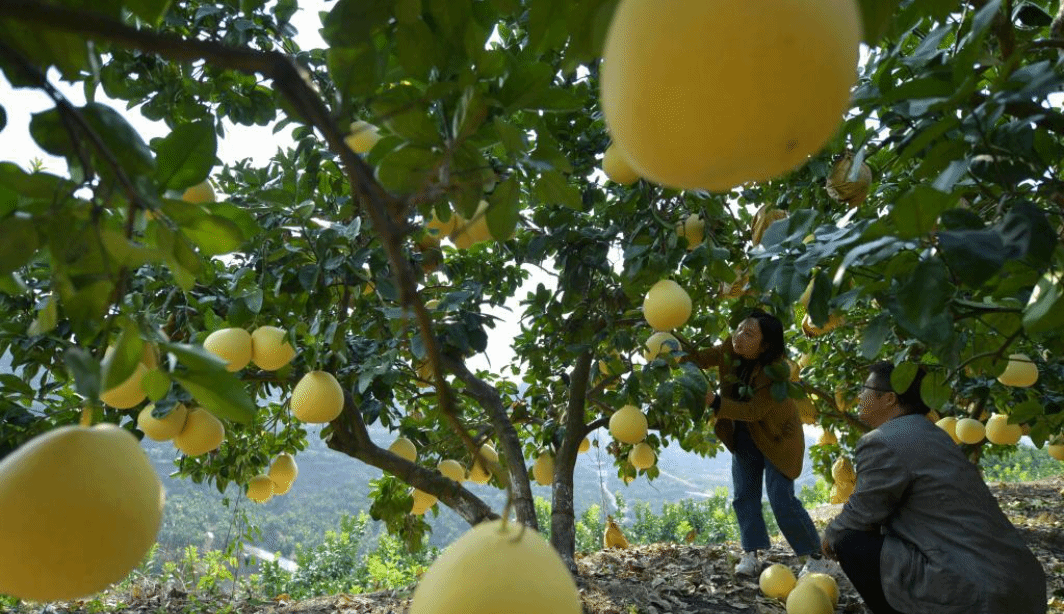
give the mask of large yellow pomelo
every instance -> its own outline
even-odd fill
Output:
[[[488,225],[486,213],[489,204],[486,200],[481,200],[474,215],[470,220],[461,222],[452,233],[451,238],[455,245],[461,249],[467,249],[474,244],[486,241],[491,240],[492,236]]]
[[[808,398],[804,398],[796,401],[799,412],[800,421],[804,424],[812,424],[816,421],[817,411],[812,401]]]
[[[413,491],[413,500],[411,513],[415,515],[422,515],[428,511],[438,500],[436,496],[415,488]]]
[[[1027,355],[1020,353],[1010,354],[1010,359],[1005,370],[998,378],[999,382],[1007,386],[1020,387],[1028,387],[1034,384],[1038,378],[1038,368],[1034,363]]]
[[[633,447],[628,456],[629,461],[635,468],[644,470],[653,467],[656,462],[656,455],[652,447],[648,444],[644,442],[640,442]]]
[[[332,421],[342,412],[344,401],[342,388],[334,376],[330,373],[322,371],[311,371],[304,375],[296,385],[293,390],[290,403],[291,409],[296,418],[307,423],[327,423]]]
[[[786,599],[786,608],[787,614],[832,614],[834,610],[830,597],[822,590],[818,584],[810,582],[798,584],[791,590]]]
[[[1052,444],[1047,446],[1047,453],[1053,458],[1057,460],[1064,461],[1064,444]]]
[[[936,421],[936,425],[944,430],[951,438],[957,444],[961,443],[957,435],[956,430],[957,418],[952,416],[948,416]]]
[[[350,147],[352,151],[358,154],[365,154],[372,150],[381,137],[377,127],[367,122],[361,120],[357,120],[350,125],[349,134],[345,139],[345,143]]]
[[[398,437],[388,448],[391,452],[411,462],[415,462],[417,457],[417,451],[416,447],[412,441],[405,437]]]
[[[295,349],[286,340],[287,331],[278,327],[270,326],[260,326],[251,333],[252,345],[252,362],[261,369],[268,371],[275,371],[287,365],[296,355]]]
[[[693,213],[677,224],[677,235],[687,240],[687,250],[693,250],[699,246],[704,240],[704,234],[705,222],[697,213]]]
[[[963,418],[958,420],[955,426],[956,435],[960,442],[968,444],[974,444],[980,442],[984,438],[985,432],[985,427],[981,422],[973,418]]]
[[[279,496],[287,494],[290,490],[295,480],[290,481],[292,482],[282,482],[274,481],[274,496]]]
[[[580,614],[582,610],[580,596],[572,577],[559,555],[538,532],[511,522],[498,520],[480,523],[449,546],[421,577],[412,599],[408,614]]]
[[[1012,445],[1018,443],[1022,435],[1022,427],[1018,424],[1008,424],[1009,415],[1001,414],[995,414],[988,419],[985,428],[985,434],[987,439],[992,443],[999,445]]]
[[[647,349],[644,355],[645,360],[649,363],[659,356],[666,358],[673,353],[680,349],[679,341],[670,333],[662,331],[658,331],[649,336],[645,344]]]
[[[225,436],[224,425],[213,414],[201,408],[193,408],[188,412],[184,427],[173,439],[174,446],[188,456],[198,456],[217,449],[221,444]]]
[[[100,400],[106,404],[117,409],[128,409],[136,406],[147,398],[147,392],[142,388],[141,383],[142,378],[149,370],[142,360],[135,365],[133,373],[126,378],[122,383],[100,394]],[[109,347],[105,352],[103,360],[106,364],[113,354],[115,348]]]
[[[829,494],[829,504],[844,504],[852,494],[855,488],[855,484],[852,482],[843,482],[839,481],[832,485]]]
[[[81,598],[94,594],[125,578],[155,542],[162,515],[164,496],[160,481],[135,436],[111,423],[91,427],[63,426],[33,438],[0,461],[0,592],[20,599],[43,602]]]
[[[474,458],[473,464],[469,471],[469,480],[478,484],[484,484],[491,480],[491,470],[481,462],[479,456]],[[480,449],[480,454],[492,462],[498,462],[498,455],[494,447],[485,442]]]
[[[578,453],[582,453],[587,451],[591,448],[591,443],[588,437],[584,437],[580,444],[579,443]]]
[[[834,432],[829,429],[825,429],[821,436],[818,440],[817,445],[830,445],[837,444],[838,440]]]
[[[760,245],[765,231],[777,221],[787,218],[787,211],[776,209],[773,204],[768,203],[761,206],[755,214],[752,221],[751,228],[751,238],[753,246]]]
[[[186,189],[182,196],[182,200],[189,203],[196,204],[202,204],[216,201],[216,196],[214,191],[208,180],[204,181]]]
[[[437,467],[441,474],[450,479],[460,483],[464,481],[466,477],[466,473],[464,468],[458,461],[451,459],[445,459],[440,461]]]
[[[554,455],[547,451],[543,451],[537,458],[533,465],[532,470],[533,476],[538,485],[549,486],[553,483],[554,467]]]
[[[253,353],[253,344],[251,334],[241,328],[232,327],[217,330],[211,333],[203,342],[204,349],[225,361],[227,371],[234,372],[241,370],[251,361]]]
[[[646,417],[639,408],[633,405],[625,405],[611,415],[609,422],[609,429],[614,438],[623,443],[635,444],[644,440],[647,434],[648,424]]]
[[[669,331],[683,325],[691,315],[692,305],[691,298],[681,286],[672,280],[660,280],[652,286],[645,296],[643,304],[644,315],[648,323],[657,331]]]
[[[855,82],[861,31],[859,11],[855,0],[768,0],[744,3],[715,0],[623,0],[615,10],[604,45],[601,72],[601,104],[609,133],[637,173],[654,182],[673,188],[724,191],[746,182],[771,179],[799,166],[834,134],[849,106],[851,85]]]
[[[814,324],[811,318],[807,313],[803,319],[802,324],[802,329],[805,335],[809,337],[816,337],[827,333],[845,324],[846,320],[844,316],[833,313],[829,315],[828,321],[819,327]]]
[[[851,170],[853,161],[853,153],[847,153],[835,162],[825,183],[826,191],[831,198],[848,205],[852,208],[858,206],[865,201],[868,195],[872,178],[871,168],[862,162],[855,181],[847,181]]]
[[[292,484],[298,475],[298,466],[293,456],[288,453],[280,453],[273,461],[270,466],[268,473],[269,477],[276,484]]]
[[[794,573],[787,567],[781,564],[773,564],[764,569],[759,576],[759,587],[764,594],[769,597],[781,600],[785,600],[788,595],[795,586],[796,580]]]
[[[602,169],[609,179],[617,184],[627,185],[637,182],[640,177],[632,168],[621,152],[616,146],[612,144],[605,149],[602,165]]]
[[[828,597],[831,601],[833,609],[838,605],[840,594],[837,582],[831,575],[825,573],[813,572],[805,575],[798,579],[797,584],[809,582],[816,584]]]
[[[856,473],[852,464],[849,458],[845,456],[841,456],[836,459],[832,466],[832,475],[836,482],[854,483],[856,480]]]
[[[274,496],[275,484],[268,474],[260,474],[250,478],[246,493],[248,498],[257,503],[266,503]]]
[[[155,441],[167,441],[173,439],[184,427],[188,412],[187,407],[183,404],[177,403],[164,418],[155,418],[152,414],[155,405],[148,405],[139,412],[137,422],[138,427],[146,436]]]

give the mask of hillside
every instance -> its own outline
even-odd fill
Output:
[[[586,614],[642,614],[749,613],[784,614],[783,605],[759,595],[756,580],[737,578],[731,571],[740,551],[737,543],[729,542],[702,547],[665,543],[578,555],[578,582]],[[300,601],[203,603],[178,590],[148,582],[120,601],[124,606],[114,610],[115,614],[179,614],[190,610],[215,612],[230,607],[247,614],[402,614],[408,609],[411,589],[355,595],[334,595]],[[1064,475],[1047,479],[1020,483],[995,483],[990,485],[1001,505],[1043,565],[1049,582],[1050,612],[1064,613]],[[863,614],[867,611],[850,585],[843,580],[838,613]],[[777,540],[769,554],[769,561],[799,567],[785,545]],[[49,605],[48,613],[90,614],[83,603],[61,608]],[[820,526],[838,511],[838,506],[824,506],[815,510],[814,517]]]

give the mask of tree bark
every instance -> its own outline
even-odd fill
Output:
[[[552,488],[551,542],[571,571],[575,573],[575,520],[573,475],[580,444],[588,432],[588,428],[585,422],[586,397],[593,355],[589,350],[578,358],[570,378],[569,390],[570,394],[565,419],[565,434],[555,458]]]
[[[326,441],[328,447],[392,474],[418,489],[436,496],[443,503],[454,510],[472,526],[486,520],[493,520],[499,517],[487,504],[456,482],[445,477],[438,472],[418,465],[374,444],[351,395],[344,392],[344,407],[340,415],[331,422],[332,430]]]
[[[499,446],[506,459],[511,496],[511,504],[516,512],[518,522],[538,531],[538,523],[535,512],[533,497],[519,437],[503,406],[502,398],[496,389],[472,373],[462,361],[445,355],[441,355],[443,366],[466,384],[468,394],[478,401],[482,408],[488,412],[490,421],[495,431]]]

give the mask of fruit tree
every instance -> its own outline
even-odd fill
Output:
[[[668,444],[709,456],[719,451],[703,402],[710,381],[680,351],[720,341],[747,307],[763,306],[782,318],[799,377],[779,372],[772,392],[810,400],[802,417],[840,435],[812,452],[824,476],[863,431],[852,406],[866,365],[878,359],[896,360],[895,386],[907,386],[919,364],[930,370],[921,391],[938,416],[1020,424],[1038,447],[1057,443],[1064,425],[1064,247],[1064,120],[1059,93],[1064,85],[1064,15],[1050,0],[849,0],[749,3],[747,18],[734,18],[735,3],[700,0],[391,0],[170,2],[166,0],[0,0],[0,69],[9,83],[47,95],[51,107],[33,115],[27,130],[42,150],[67,161],[62,169],[0,162],[0,348],[11,364],[0,378],[0,455],[45,431],[77,422],[87,406],[98,421],[183,442],[174,459],[180,475],[224,487],[235,482],[262,500],[288,490],[307,434],[313,423],[332,449],[386,471],[374,490],[372,515],[409,540],[419,540],[431,505],[446,505],[472,524],[501,514],[453,478],[455,462],[476,478],[506,488],[518,521],[536,528],[529,467],[552,479],[552,545],[571,562],[574,548],[573,469],[586,438],[627,405],[642,413],[647,433],[636,442],[595,436],[624,477],[659,475],[653,459]],[[232,125],[267,126],[285,138],[268,164],[219,160],[219,146]],[[472,365],[500,329],[491,309],[505,306],[518,318],[511,364]],[[300,48],[291,19],[298,9],[320,11],[323,48]],[[411,444],[402,456],[369,440],[367,425],[378,423]],[[162,123],[163,134],[149,139],[132,126],[133,114]],[[973,457],[1004,448],[982,440],[964,446]],[[1016,374],[998,379],[1018,354],[1027,359]],[[643,315],[646,304],[662,315],[656,331]],[[0,137],[13,128],[0,100]],[[719,35],[707,36],[699,24],[725,24]],[[172,431],[193,417],[196,432]],[[666,279],[670,292],[646,295]]]

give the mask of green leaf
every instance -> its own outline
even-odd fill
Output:
[[[88,350],[76,346],[67,349],[64,353],[63,358],[68,370],[73,376],[77,392],[86,399],[97,399],[101,391],[101,383],[100,379],[101,365]]]
[[[197,403],[217,417],[240,423],[250,423],[256,412],[256,406],[240,380],[234,374],[224,371],[190,371],[180,375],[174,374],[174,379],[191,394]]]
[[[933,410],[938,410],[951,398],[952,391],[947,382],[947,374],[938,370],[931,370],[925,376],[921,382],[920,393],[922,400]]]
[[[1001,236],[993,230],[962,230],[960,231],[941,231],[937,235],[944,259],[954,274],[970,287],[976,288],[981,286],[998,272],[1005,263],[1005,254]]]
[[[494,126],[498,137],[504,148],[508,154],[514,157],[520,156],[526,153],[529,145],[527,135],[523,129],[508,122],[501,117],[496,117],[494,121]]]
[[[945,341],[952,333],[952,317],[948,309],[949,302],[953,294],[946,267],[939,259],[922,260],[898,289],[895,300],[890,303],[891,310],[900,326],[924,342],[933,344]]]
[[[212,215],[197,218],[189,225],[181,228],[188,237],[199,249],[203,255],[208,257],[232,252],[238,249],[246,239],[237,224],[224,217]]]
[[[397,194],[407,194],[416,193],[427,185],[439,162],[438,156],[431,151],[411,146],[404,146],[390,152],[383,157],[377,167],[376,171],[377,179],[387,191]]]
[[[0,274],[12,273],[32,260],[40,245],[37,230],[39,225],[29,218],[19,215],[14,215],[0,221]]]
[[[898,198],[888,217],[894,221],[899,237],[904,238],[912,238],[921,236],[931,231],[935,224],[940,214],[951,206],[953,200],[950,195],[939,191],[925,185],[918,185]]]
[[[552,204],[560,204],[576,210],[583,210],[583,204],[580,191],[574,186],[569,184],[565,176],[558,171],[550,170],[542,173],[539,180],[533,185],[533,197],[541,203]]]
[[[331,47],[326,52],[326,60],[329,73],[344,100],[358,99],[373,92],[382,79],[381,59],[372,44],[366,44],[353,47]]]
[[[39,309],[36,317],[27,329],[27,334],[31,336],[42,335],[54,330],[58,322],[58,310],[56,296],[55,294],[50,294],[42,307]]]
[[[322,22],[321,35],[330,47],[356,47],[362,45],[372,45],[372,36],[379,28],[383,28],[391,17],[391,2],[383,0],[339,0]]]
[[[217,147],[217,140],[212,121],[202,119],[201,121],[180,125],[164,138],[152,140],[152,144],[156,154],[156,180],[163,189],[183,190],[206,179],[214,165]]]
[[[908,389],[914,380],[918,371],[919,365],[909,361],[905,361],[895,366],[891,373],[891,387],[896,394],[901,395]]]
[[[890,27],[892,19],[900,0],[859,0],[859,6],[862,20],[863,42],[874,46],[886,33]]]
[[[415,78],[426,80],[439,61],[446,61],[445,48],[441,46],[432,31],[424,21],[419,19],[408,23],[400,23],[396,29],[395,39],[396,53],[399,63],[408,74]]]
[[[1030,422],[1045,414],[1044,406],[1036,399],[1029,399],[1013,407],[1009,415],[1009,423],[1021,423]]]
[[[141,386],[147,394],[148,398],[154,403],[157,403],[167,395],[170,389],[171,383],[171,379],[169,375],[160,369],[151,369],[141,378]]]
[[[512,236],[519,220],[520,208],[520,187],[516,177],[511,176],[496,188],[495,192],[489,197],[490,206],[486,213],[487,223],[493,237],[498,240],[507,240]]]
[[[155,167],[155,161],[151,151],[134,128],[115,110],[99,103],[90,103],[76,110],[107,151],[102,153],[84,133],[80,125],[76,124],[72,135],[58,108],[34,114],[30,122],[30,133],[43,150],[54,155],[66,157],[72,164],[80,164],[80,147],[91,156],[96,171],[114,178],[116,170],[111,163],[112,159],[127,175],[151,175]]]
[[[221,358],[207,351],[201,345],[167,342],[159,343],[160,350],[174,355],[179,363],[192,371],[225,371],[227,362]]]
[[[866,360],[872,360],[877,356],[891,330],[889,317],[885,314],[879,314],[868,323],[862,331],[862,335],[860,345],[860,350],[862,357]]]
[[[136,327],[129,320],[123,319],[117,323],[122,327],[120,335],[113,345],[113,349],[107,357],[102,361],[103,377],[103,390],[106,391],[115,388],[127,380],[134,372],[141,359],[143,350],[143,342]]]
[[[1033,335],[1055,332],[1060,332],[1064,327],[1064,291],[1061,284],[1061,275],[1054,273],[1046,273],[1037,283],[1023,312],[1023,326],[1027,333]]]

